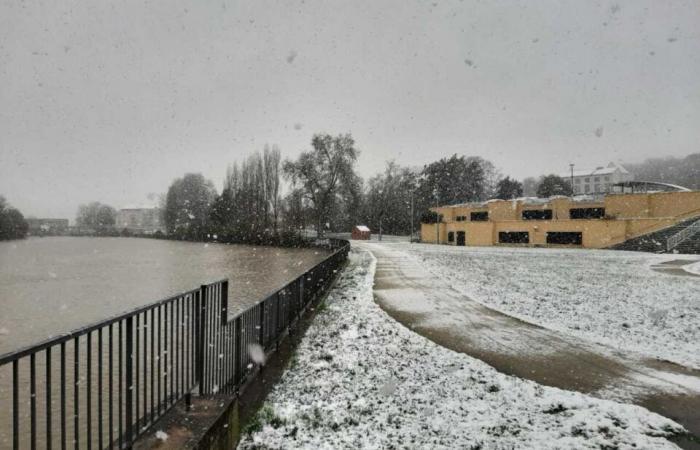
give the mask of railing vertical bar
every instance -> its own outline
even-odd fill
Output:
[[[163,399],[164,407],[167,408],[170,402],[170,392],[168,389],[168,383],[170,380],[170,366],[168,366],[170,359],[170,346],[168,330],[172,329],[172,325],[169,320],[168,316],[170,308],[170,302],[164,305],[165,309],[165,318],[163,321],[163,325],[165,328],[163,335]]]
[[[204,367],[205,393],[210,394],[211,392],[211,380],[212,370],[209,368],[212,360],[212,348],[211,344],[213,335],[212,330],[214,322],[213,319],[213,311],[215,310],[216,306],[213,299],[211,286],[206,290],[207,304],[205,326],[204,330],[206,331],[205,338]]]
[[[66,343],[62,342],[60,345],[60,400],[61,405],[60,406],[61,411],[60,416],[61,440],[61,449],[66,450],[67,432],[66,417],[67,413],[66,408]]]
[[[131,388],[134,398],[134,409],[133,414],[134,424],[134,428],[132,428],[132,435],[134,431],[139,429],[140,398],[140,330],[141,326],[140,322],[140,314],[136,314],[134,317],[135,324],[134,325],[134,338],[135,342],[133,343],[135,351],[134,354],[134,361],[135,365],[134,382]]]
[[[36,353],[32,353],[30,356],[30,446],[32,450],[36,449]]]
[[[155,408],[154,410],[155,400],[154,390],[155,382],[154,378],[155,358],[155,319],[155,308],[150,309],[150,407],[151,423],[155,423]]]
[[[162,305],[157,306],[157,341],[158,339],[157,348],[157,411],[158,417],[161,413],[161,391],[161,381],[162,377],[161,362],[162,357],[161,348],[161,333],[162,311]]]
[[[191,380],[192,368],[192,339],[193,309],[193,299],[192,295],[188,295],[185,304],[187,329],[186,338],[186,391],[189,392],[192,388]]]
[[[213,328],[214,322],[213,318],[216,307],[212,293],[212,288],[210,287],[206,291],[207,299],[207,306],[205,328],[206,333],[205,352],[205,361],[204,365],[205,377],[205,390],[207,394],[211,394],[212,385],[211,381],[212,372],[211,368],[212,356],[212,344]]]
[[[279,344],[280,326],[280,317],[281,313],[280,308],[280,295],[279,291],[278,291],[275,296],[276,313],[275,334],[275,349],[277,349]]]
[[[218,291],[220,302],[219,309],[220,319],[217,325],[219,348],[217,357],[218,363],[218,382],[219,388],[221,391],[225,383],[223,370],[223,366],[225,353],[223,336],[224,326],[226,319],[227,304],[225,302],[223,283],[219,283]]]
[[[86,375],[87,379],[86,400],[86,415],[87,433],[86,435],[87,449],[91,450],[92,446],[92,332],[87,332],[87,366]]]
[[[233,338],[231,330],[231,323],[227,322],[226,328],[225,328],[227,344],[226,356],[227,356],[226,360],[227,370],[226,382],[228,387],[228,391],[229,393],[233,392],[233,378],[234,374],[233,369],[233,357],[234,359],[233,350]]]
[[[73,390],[74,398],[74,437],[73,441],[75,450],[78,450],[80,446],[80,434],[79,421],[80,415],[79,406],[80,408],[79,399],[80,370],[79,363],[79,351],[80,347],[79,342],[79,337],[75,337],[74,340],[74,392]]]
[[[163,316],[162,320],[163,330],[162,334],[163,344],[161,356],[162,362],[162,371],[160,375],[162,380],[162,397],[161,401],[164,410],[167,410],[169,398],[168,391],[169,371],[168,373],[169,351],[168,332],[169,328],[168,309],[168,305],[167,303],[163,305],[161,312]]]
[[[196,349],[196,381],[199,385],[200,395],[204,395],[206,391],[204,376],[205,350],[206,317],[207,309],[207,285],[202,285],[198,293],[197,312]]]
[[[164,339],[163,362],[163,371],[164,401],[164,407],[167,408],[169,404],[169,393],[168,389],[169,375],[169,368],[168,363],[170,358],[168,352],[169,347],[168,336],[169,325],[168,318],[169,302],[164,305],[165,309],[164,328]]]
[[[174,313],[173,309],[175,305],[171,301],[167,304],[170,308],[170,341],[168,347],[170,350],[168,361],[170,361],[170,365],[168,371],[168,383],[170,386],[170,400],[167,404],[171,405],[175,403],[175,399],[173,395],[174,391],[173,374],[175,366],[175,341],[173,338],[175,326]]]
[[[114,377],[113,362],[114,355],[113,348],[113,324],[108,324],[108,370],[109,374],[108,379],[108,409],[109,413],[108,420],[108,430],[109,448],[112,449],[114,444],[114,424],[113,417],[114,413],[113,402],[113,381]]]
[[[100,450],[104,449],[103,438],[103,328],[99,328],[98,331],[98,447]]]
[[[20,446],[19,425],[19,362],[16,358],[12,363],[12,376],[13,380],[12,387],[13,419],[13,449],[18,450]]]
[[[258,342],[264,353],[265,347],[264,339],[265,325],[265,301],[259,304],[259,330]]]
[[[124,399],[123,398],[123,346],[123,320],[120,320],[118,326],[118,403],[118,444],[120,449],[123,448],[123,407],[122,407]]]
[[[135,392],[133,367],[134,363],[134,317],[130,316],[126,318],[126,358],[125,363],[126,381],[125,379],[126,386],[125,393],[126,397],[125,402],[125,438],[127,448],[130,448],[133,440],[133,435],[134,391]]]
[[[45,354],[46,360],[45,367],[46,389],[45,387],[46,403],[46,446],[47,450],[51,450],[52,446],[52,370],[51,347],[47,347]]]
[[[234,352],[234,359],[235,361],[234,366],[235,372],[234,383],[236,392],[239,392],[240,384],[242,379],[241,358],[242,343],[241,322],[241,318],[242,317],[238,316],[235,321],[234,332],[234,343],[235,347]]]
[[[180,355],[181,357],[180,344],[181,340],[180,339],[181,328],[180,323],[180,303],[179,298],[174,302],[175,312],[175,322],[174,327],[176,327],[175,337],[175,341],[173,345],[175,349],[175,368],[174,372],[175,388],[175,399],[179,398],[180,392]]]
[[[148,332],[151,324],[147,324],[148,316],[148,311],[143,313],[143,322],[142,326],[143,336],[142,380],[142,396],[143,400],[142,407],[142,416],[137,414],[137,423],[139,423],[141,427],[145,427],[148,421],[148,393],[147,389],[148,387],[147,368],[148,362],[147,358],[148,340]],[[142,428],[137,428],[137,433],[140,429]]]

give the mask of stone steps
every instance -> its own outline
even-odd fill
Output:
[[[668,238],[674,235],[693,223],[698,220],[698,216],[693,218],[686,220],[670,227],[630,239],[620,244],[610,247],[613,250],[620,250],[650,252],[655,253],[666,253],[666,242]],[[671,252],[675,253],[683,253],[700,254],[700,232],[680,244]]]

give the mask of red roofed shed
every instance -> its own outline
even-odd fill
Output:
[[[351,238],[354,240],[370,240],[371,236],[371,231],[367,226],[363,225],[357,225],[353,227],[351,234]]]

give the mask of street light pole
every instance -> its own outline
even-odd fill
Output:
[[[571,182],[572,198],[574,195],[574,164],[572,163],[570,164],[571,176]]]
[[[412,243],[414,232],[414,192],[412,189],[411,193],[410,214],[410,232],[409,243]]]

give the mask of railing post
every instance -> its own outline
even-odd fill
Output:
[[[195,374],[196,378],[195,382],[199,385],[199,394],[204,396],[205,392],[204,381],[205,348],[207,304],[207,285],[201,285],[198,295],[199,299],[196,310],[196,352],[195,363],[196,367]]]
[[[133,316],[126,317],[126,366],[125,370],[126,374],[126,386],[125,393],[126,397],[125,402],[125,432],[126,446],[129,450],[132,446],[133,438],[133,397],[134,393],[133,378],[133,359],[134,355],[133,336]]]

